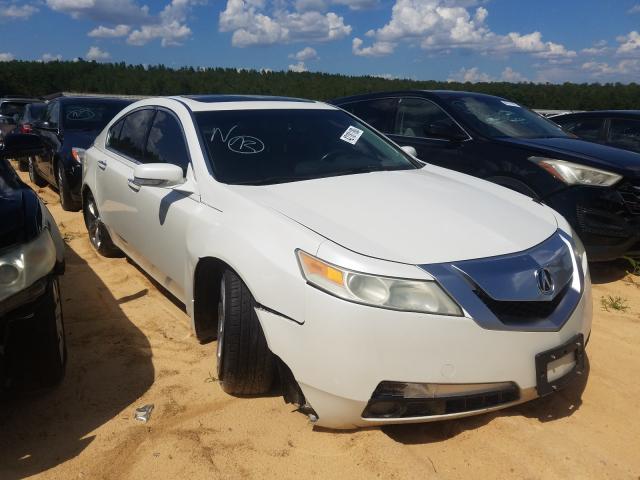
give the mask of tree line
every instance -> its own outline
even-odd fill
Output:
[[[13,61],[0,63],[0,95],[41,96],[62,91],[150,96],[211,93],[261,94],[291,96],[323,100],[365,92],[413,89],[442,89],[481,92],[508,98],[531,108],[584,110],[599,109],[640,109],[640,85],[633,83],[549,84],[496,82],[486,83],[467,83],[402,79],[389,79],[372,76],[351,76],[314,72],[264,71],[226,68],[200,68],[186,67],[175,69],[161,65],[149,66],[120,63],[100,63],[81,61],[58,61],[46,63],[35,61]]]

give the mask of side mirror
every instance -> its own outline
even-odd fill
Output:
[[[412,146],[401,146],[400,148],[406,153],[413,157],[416,157],[417,159],[417,153],[416,149]]]
[[[41,139],[37,135],[29,134],[15,134],[11,133],[6,135],[4,138],[3,145],[0,149],[0,158],[10,159],[11,158],[18,158],[38,155],[42,153],[44,149]]]
[[[184,174],[182,168],[176,165],[163,163],[138,164],[134,170],[134,182],[140,186],[163,186],[163,187],[179,185],[185,182]]]

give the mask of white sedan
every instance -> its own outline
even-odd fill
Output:
[[[553,210],[512,191],[472,177],[423,163],[350,114],[320,102],[274,97],[204,96],[145,99],[129,106],[112,121],[84,154],[83,210],[93,246],[107,256],[123,252],[185,304],[198,340],[217,339],[217,371],[223,390],[234,395],[267,393],[278,378],[285,400],[296,403],[320,426],[335,428],[429,421],[466,416],[502,408],[554,392],[583,372],[592,314],[591,287],[584,249],[565,220]]]

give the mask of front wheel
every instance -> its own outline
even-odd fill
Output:
[[[237,395],[254,395],[267,393],[271,388],[275,374],[274,358],[268,346],[255,310],[256,302],[246,286],[234,271],[228,270],[224,273],[221,283],[220,299],[218,313],[217,374],[223,390],[227,393]]]
[[[106,257],[116,257],[121,255],[121,251],[114,244],[105,226],[102,221],[93,195],[89,192],[84,195],[83,210],[83,214],[86,227],[89,235],[89,239],[92,245],[99,254]]]

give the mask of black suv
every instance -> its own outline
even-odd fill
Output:
[[[26,105],[38,101],[37,99],[14,97],[6,97],[4,98],[0,98],[0,142],[2,141],[3,137],[14,129],[23,113]]]
[[[80,190],[82,169],[80,156],[74,151],[74,147],[84,149],[90,146],[101,131],[120,110],[129,105],[133,101],[113,98],[75,97],[60,97],[48,103],[46,111],[41,120],[32,124],[32,135],[37,136],[41,148],[37,155],[30,157],[28,168],[31,181],[38,186],[43,186],[48,183],[58,188],[62,207],[66,210],[75,211],[80,210],[81,204]]]
[[[64,272],[64,244],[53,219],[34,191],[21,181],[6,159],[7,148],[11,142],[8,138],[5,147],[0,149],[0,395],[17,385],[53,386],[63,378],[66,361],[66,348],[58,276]]]
[[[640,155],[622,150],[584,141],[562,130],[559,126],[526,108],[506,99],[483,94],[455,91],[398,91],[368,94],[337,99],[331,102],[355,115],[387,135],[401,146],[414,147],[418,157],[424,161],[485,179],[517,191],[547,204],[565,216],[584,242],[591,261],[611,260],[635,251],[640,245]]]
[[[631,111],[614,110],[610,111],[592,111],[566,114],[550,117],[550,119],[561,126],[566,130],[576,135],[582,139],[640,153],[640,111]]]

